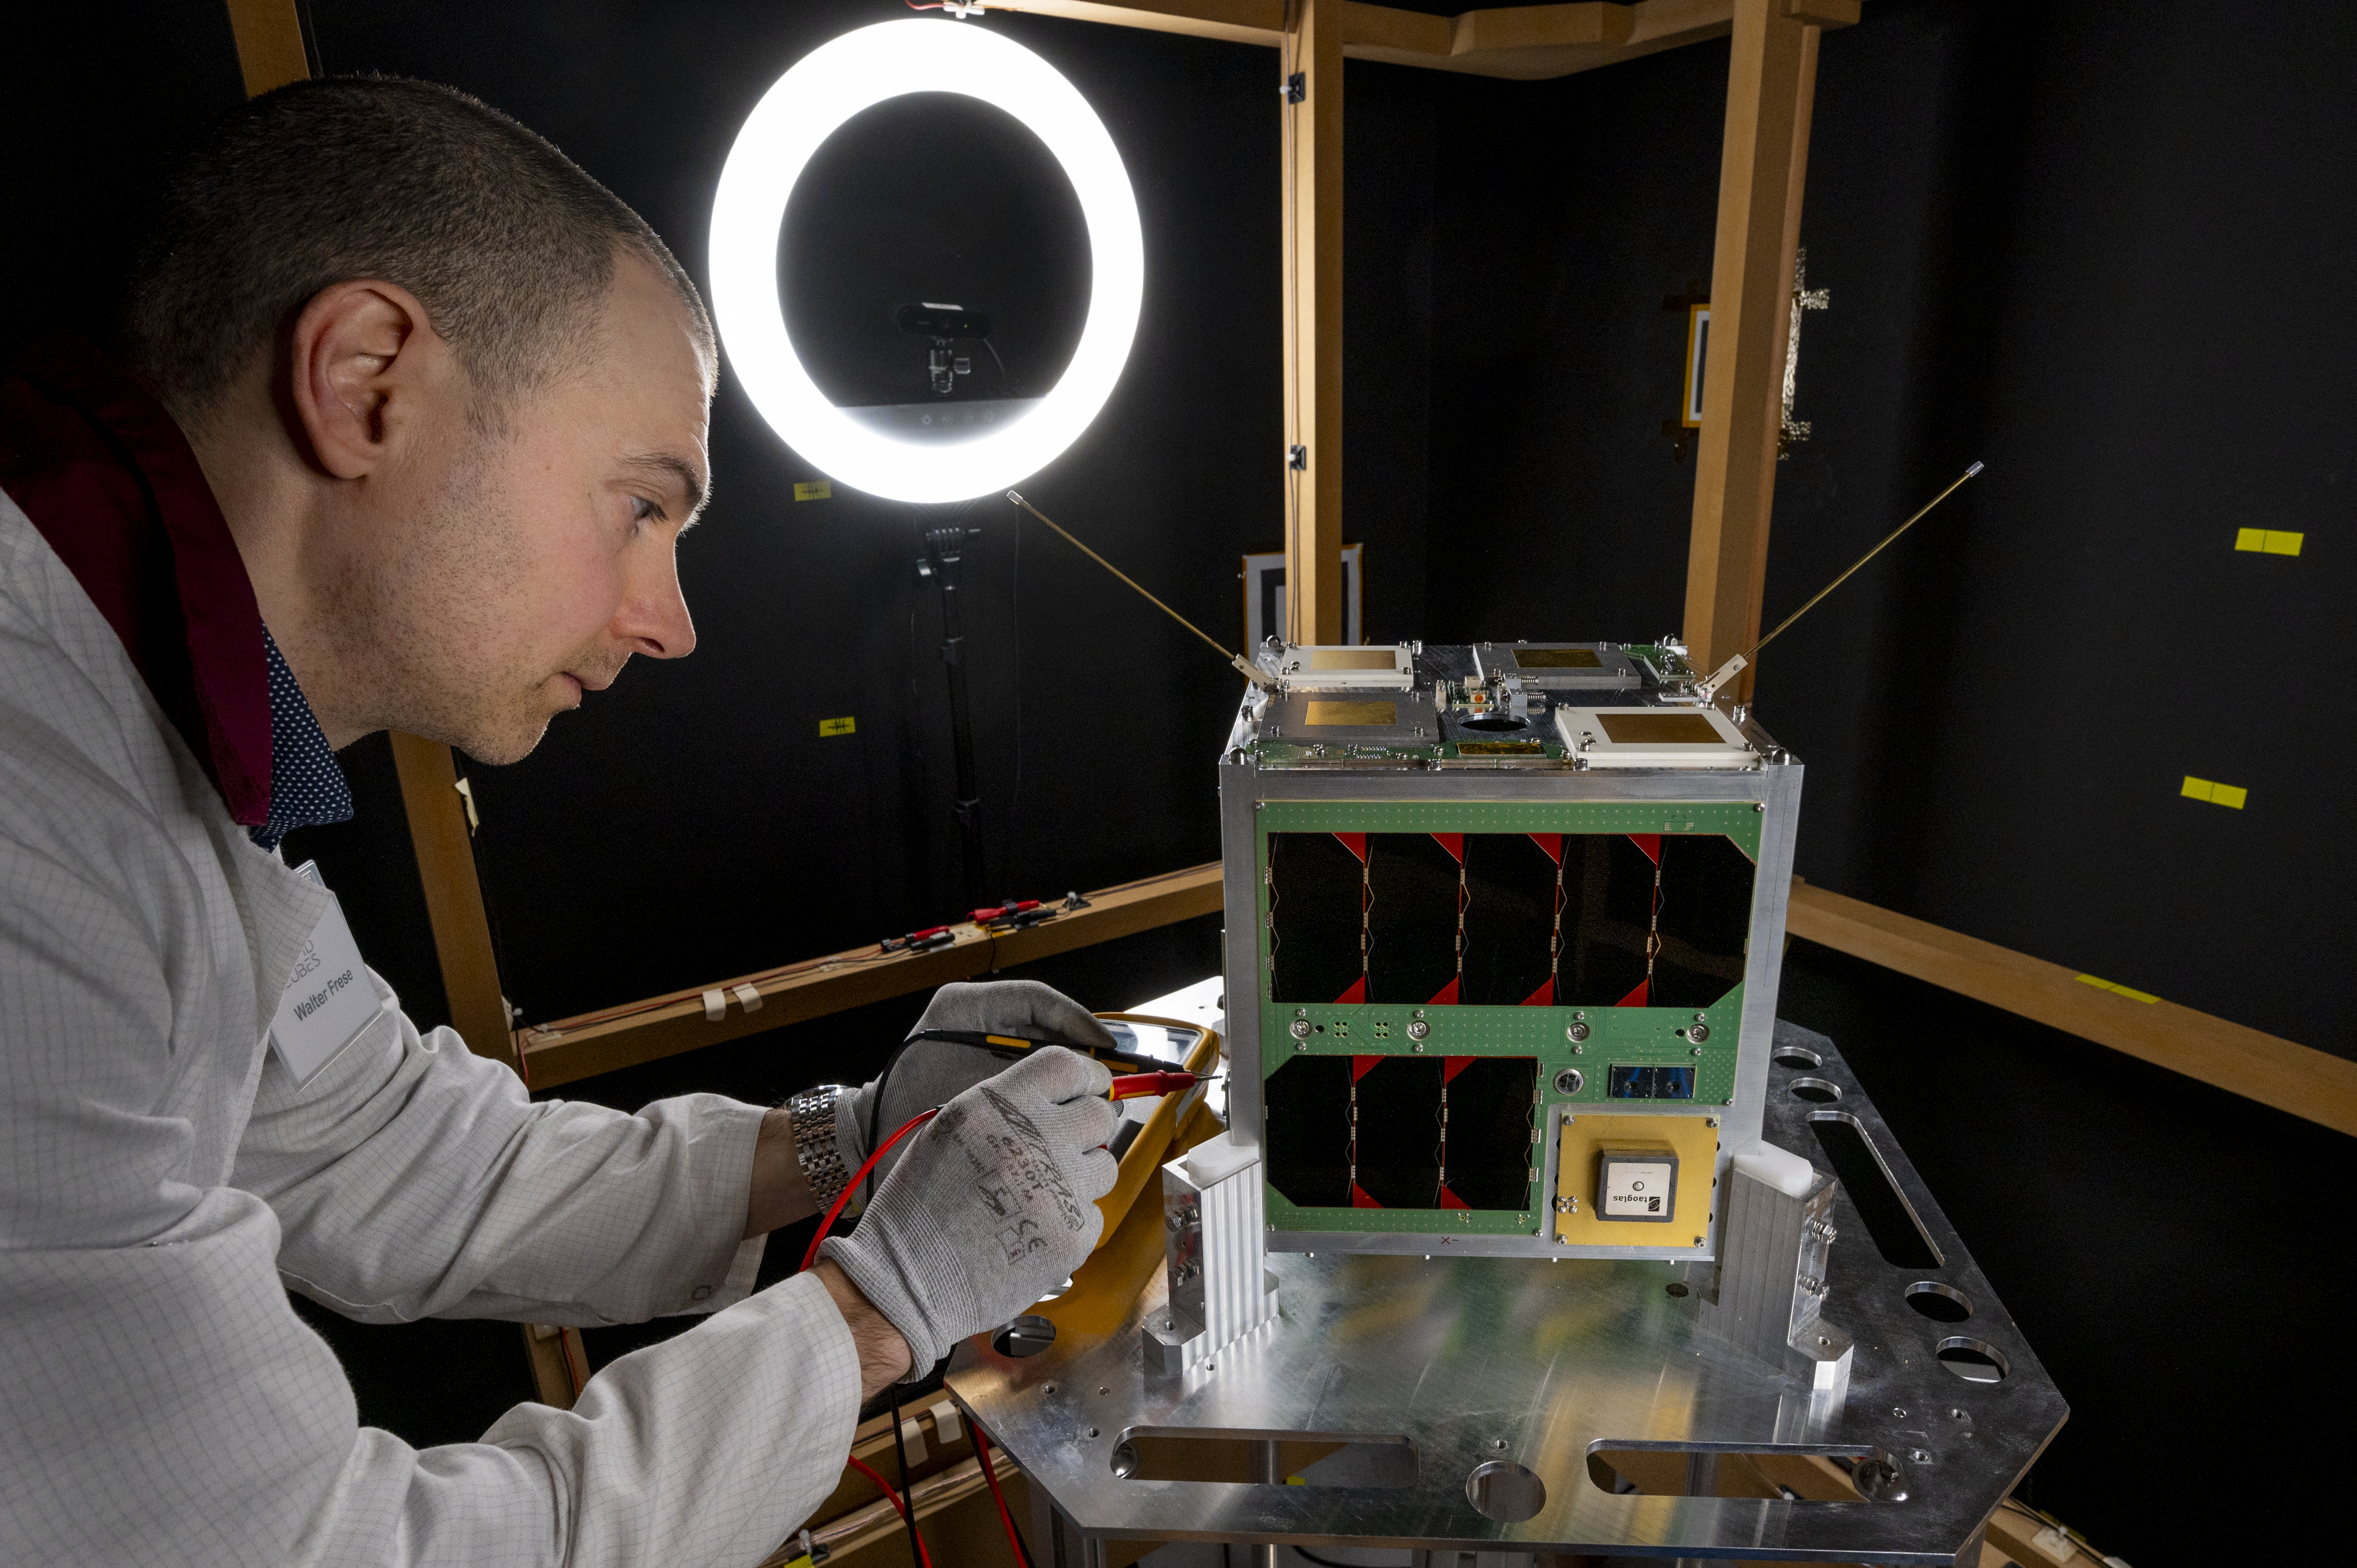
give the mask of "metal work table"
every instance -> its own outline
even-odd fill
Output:
[[[1830,1040],[1779,1024],[1763,1136],[1841,1176],[1824,1317],[1856,1339],[1846,1400],[1746,1357],[1716,1335],[1712,1263],[1271,1253],[1266,1266],[1281,1286],[1281,1317],[1191,1374],[1146,1371],[1140,1328],[1166,1300],[1158,1211],[1143,1200],[1062,1297],[1036,1309],[1057,1326],[1052,1344],[1028,1358],[969,1349],[949,1387],[1024,1469],[1051,1545],[1039,1568],[1093,1568],[1110,1540],[1205,1541],[1517,1554],[1534,1552],[1898,1564],[1972,1563],[1986,1520],[2067,1418],[2064,1402]],[[1631,1493],[1604,1454],[1652,1449],[1677,1455],[1693,1492],[1709,1493],[1717,1454],[1768,1454],[1786,1462],[1831,1459],[1870,1500],[1837,1501]],[[1137,1453],[1189,1435],[1261,1454],[1260,1481],[1146,1479]],[[1278,1442],[1351,1443],[1284,1485]],[[1849,1142],[1837,1157],[1820,1138],[1821,1128]]]

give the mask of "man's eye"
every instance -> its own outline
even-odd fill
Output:
[[[664,515],[662,508],[657,503],[643,497],[633,497],[631,502],[631,520],[634,524],[642,524],[654,520],[659,520]]]

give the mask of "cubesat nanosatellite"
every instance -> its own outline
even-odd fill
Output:
[[[1693,1259],[1716,1258],[1730,1158],[1759,1140],[1803,768],[1743,712],[1721,710],[1674,639],[1642,645],[1538,643],[1274,648],[1261,658],[1277,682],[1248,693],[1221,765],[1232,1127],[1258,1130],[1265,1178],[1263,1241],[1272,1251]]]

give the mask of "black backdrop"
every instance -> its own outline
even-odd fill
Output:
[[[1810,766],[1799,867],[1813,881],[2343,1055],[2357,1054],[2346,888],[2351,741],[2334,686],[2351,597],[2347,265],[2357,18],[2329,4],[1987,6],[1959,0],[1879,0],[1824,48],[1803,242],[1833,306],[1806,318],[1797,414],[1814,428],[1781,471],[1767,613],[1777,618],[1973,457],[1989,473],[1766,656],[1759,709]],[[1678,624],[1692,478],[1658,429],[1677,406],[1684,319],[1661,303],[1708,274],[1726,49],[1717,43],[1550,83],[1508,84],[1354,63],[1349,83],[1346,534],[1366,542],[1370,637],[1644,637]],[[911,569],[924,511],[853,495],[796,504],[791,483],[818,477],[770,435],[725,375],[713,422],[716,500],[682,559],[704,646],[688,662],[635,668],[517,768],[474,768],[482,860],[510,993],[532,1018],[607,1004],[930,923],[957,902],[936,609]],[[2323,1530],[2328,1490],[2294,1485],[2233,1501],[2280,1455],[2268,1435],[2348,1401],[2352,1378],[2317,1324],[2348,1282],[2337,1196],[2348,1145],[2306,1123],[1801,943],[1788,964],[1785,1012],[1837,1036],[2075,1407],[2031,1494],[2144,1568]],[[1136,350],[1106,413],[1027,493],[1215,632],[1237,635],[1236,556],[1280,538],[1275,61],[1254,49],[1024,17],[989,18],[1063,69],[1104,116],[1138,187],[1150,269]],[[1027,897],[1146,875],[1216,854],[1210,764],[1234,692],[1206,653],[1060,544],[985,502],[969,620],[993,884]],[[325,68],[413,73],[464,85],[546,133],[654,221],[699,276],[710,187],[737,119],[786,63],[848,26],[907,13],[881,1],[479,6],[312,0]],[[5,336],[92,307],[142,160],[239,92],[220,8],[185,0],[7,23]],[[524,1389],[512,1329],[475,1324],[365,1331],[325,1321],[373,1419],[420,1443],[468,1436]],[[344,891],[364,946],[426,1022],[443,1014],[385,752],[372,741],[350,753],[362,820],[297,837]],[[875,1008],[576,1086],[622,1106],[694,1087],[762,1098],[865,1069],[917,1004]],[[1070,956],[1042,972],[1098,1006],[1128,1004],[1215,967],[1215,918]],[[2233,552],[2242,527],[2304,532],[2298,558]],[[2179,798],[2185,774],[2248,787],[2239,812]]]

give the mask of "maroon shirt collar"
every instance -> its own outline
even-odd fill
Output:
[[[272,772],[272,717],[263,624],[242,558],[193,452],[168,413],[80,336],[59,332],[33,344],[0,381],[0,488],[25,511],[117,634],[138,671],[241,824],[260,825],[269,821]]]

